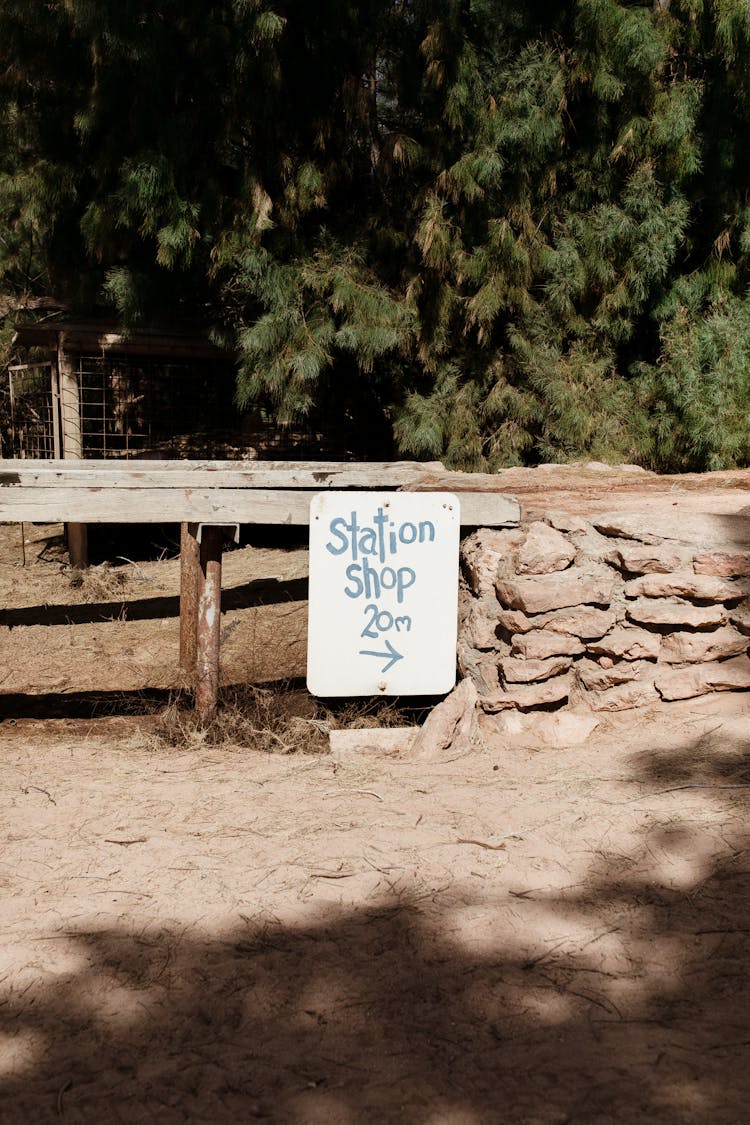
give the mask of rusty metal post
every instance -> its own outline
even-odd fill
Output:
[[[66,523],[67,543],[71,568],[85,569],[89,566],[88,543],[88,525],[80,523]]]
[[[225,536],[225,528],[206,525],[201,528],[197,634],[195,708],[198,719],[202,724],[207,724],[215,716],[218,698],[220,637],[222,549]]]
[[[200,547],[198,541],[198,524],[183,522],[181,526],[180,553],[180,625],[179,664],[181,669],[189,674],[192,683],[196,668],[198,601],[198,594],[200,567]]]

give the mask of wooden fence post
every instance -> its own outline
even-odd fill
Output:
[[[62,455],[64,459],[81,460],[83,456],[83,448],[80,401],[80,389],[78,375],[65,346],[65,334],[61,332],[58,339],[57,363],[61,418],[61,433]],[[86,524],[68,522],[65,527],[71,566],[81,569],[88,567],[88,537]]]
[[[221,587],[222,551],[225,527],[204,525],[201,530],[198,609],[196,639],[197,643],[195,695],[195,707],[198,720],[205,725],[215,717],[218,696],[221,613]]]
[[[198,524],[182,522],[181,527],[180,552],[180,629],[179,662],[180,668],[189,675],[193,684],[196,668],[198,599],[200,567],[200,548],[197,537]]]

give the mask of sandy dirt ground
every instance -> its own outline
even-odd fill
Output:
[[[6,695],[101,693],[103,706],[114,696],[151,689],[176,689],[185,684],[178,668],[179,638],[179,546],[167,542],[165,558],[154,562],[115,556],[113,565],[99,564],[82,574],[70,570],[61,541],[62,525],[25,525],[27,566],[22,566],[19,525],[0,527],[0,692]],[[264,547],[246,547],[225,552],[223,565],[222,682],[251,683],[305,676],[307,551]],[[128,554],[127,537],[116,548]]]
[[[20,567],[18,529],[7,528],[0,543],[0,775],[0,1122],[244,1122],[453,1125],[643,1122],[736,1123],[748,1120],[750,881],[750,731],[747,698],[732,694],[603,717],[589,734],[553,713],[521,719],[510,733],[484,721],[481,745],[463,756],[417,764],[406,755],[259,754],[230,745],[168,747],[153,734],[153,718],[124,713],[140,693],[177,687],[176,558],[93,569],[79,586],[54,542],[55,528],[27,528],[27,568]],[[228,683],[300,676],[304,667],[305,552],[246,548],[226,556],[223,677]]]

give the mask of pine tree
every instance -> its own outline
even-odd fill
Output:
[[[0,295],[10,302],[53,297],[82,313],[112,308],[126,322],[200,319],[239,351],[238,398],[245,405],[264,403],[282,423],[303,417],[336,429],[340,443],[360,453],[396,452],[472,468],[585,457],[633,460],[658,468],[718,467],[748,460],[748,263],[750,259],[749,157],[744,137],[750,122],[750,19],[747,5],[731,0],[658,0],[651,6],[605,0],[528,0],[324,0],[307,6],[284,0],[128,0],[0,0]]]
[[[252,399],[265,391],[286,417],[312,410],[342,375],[376,387],[401,451],[471,467],[577,456],[646,457],[653,452],[644,396],[636,393],[635,364],[655,363],[659,333],[648,321],[682,252],[690,212],[686,189],[700,166],[696,125],[701,103],[698,82],[677,68],[671,54],[682,24],[645,10],[596,0],[560,7],[444,2],[382,5],[368,33],[352,37],[366,53],[343,72],[338,94],[327,92],[324,105],[346,107],[347,130],[329,125],[318,151],[305,156],[318,171],[317,193],[300,196],[305,211],[289,209],[289,184],[265,182],[262,228],[243,232],[243,273],[233,275],[234,291],[258,301],[243,312],[241,393]],[[280,75],[305,66],[280,55]],[[357,100],[345,101],[358,74]],[[348,280],[346,300],[337,286],[342,275]]]

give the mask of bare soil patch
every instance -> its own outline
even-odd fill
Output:
[[[62,525],[26,525],[26,566],[22,566],[18,526],[0,527],[0,626],[3,656],[0,660],[0,691],[6,695],[58,693],[128,693],[151,689],[174,690],[186,684],[178,669],[179,637],[179,558],[176,554],[156,561],[131,561],[121,557],[112,565],[103,564],[82,572],[71,570],[59,541]],[[305,550],[245,547],[225,553],[223,569],[222,683],[256,683],[305,676],[307,557]]]
[[[0,982],[0,1118],[9,1121],[99,1121],[456,1122],[738,1122],[746,1114],[750,997],[746,969],[750,916],[747,811],[750,798],[747,708],[736,698],[604,720],[583,745],[548,745],[530,730],[455,761],[425,765],[364,755],[339,764],[329,756],[265,755],[215,747],[185,751],[157,747],[128,719],[54,723],[24,720],[2,728],[2,804],[3,976]]]
[[[747,1118],[750,996],[746,967],[750,929],[750,739],[746,696],[729,694],[602,718],[586,738],[553,714],[525,717],[501,735],[486,721],[482,746],[452,760],[418,764],[403,756],[258,753],[227,744],[169,746],[154,736],[159,715],[124,715],[124,698],[176,690],[178,560],[124,564],[125,583],[101,570],[75,587],[61,557],[38,558],[51,529],[30,529],[29,567],[20,567],[11,527],[0,545],[1,815],[0,1121],[158,1122],[401,1123],[476,1125],[487,1123],[738,1122]],[[225,557],[225,585],[238,603],[224,614],[223,676],[228,684],[300,677],[304,669],[306,553],[244,548]],[[67,718],[35,718],[33,697],[89,694],[99,707]]]

